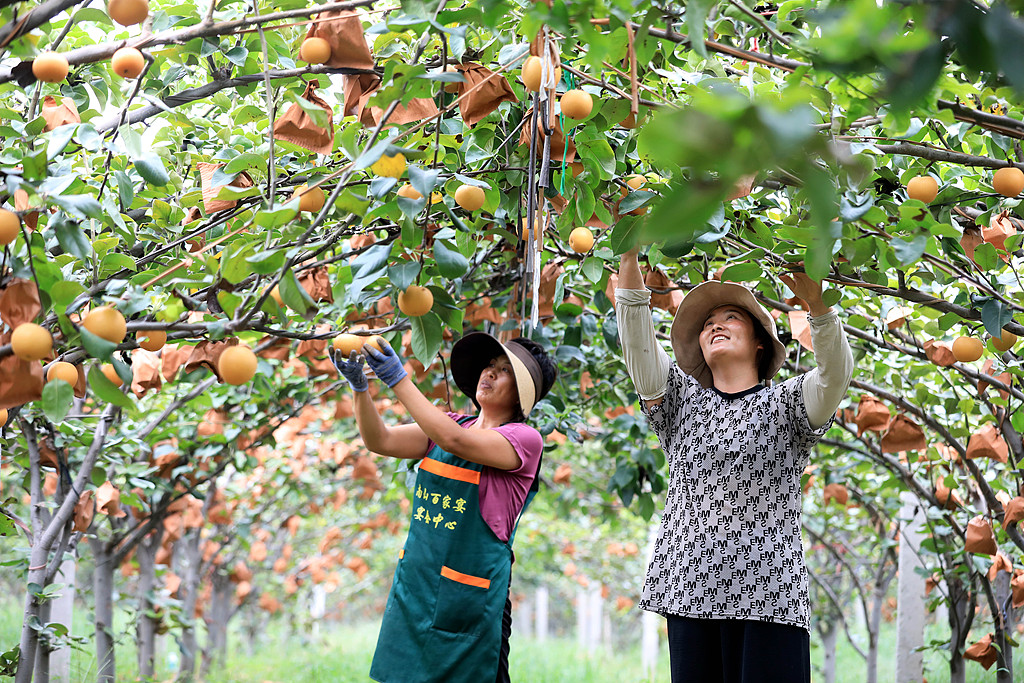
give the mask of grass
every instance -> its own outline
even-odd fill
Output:
[[[269,630],[255,642],[236,632],[231,633],[227,665],[208,679],[210,683],[364,683],[370,680],[367,676],[379,626],[378,622],[338,625],[324,628],[316,639],[290,633],[282,622],[274,622]],[[669,681],[667,649],[663,643],[656,674],[650,679],[641,671],[639,647],[622,645],[590,653],[578,648],[573,638],[557,638],[542,642],[518,637],[513,633],[510,662],[512,681],[538,683],[662,683]],[[121,613],[119,618],[118,681],[136,681],[135,657],[132,628],[127,613]],[[837,683],[862,683],[866,677],[865,661],[841,638],[837,654]],[[20,631],[20,605],[0,599],[0,651],[7,650],[17,642]],[[878,676],[880,683],[895,679],[895,624],[885,624],[880,638]],[[95,659],[93,650],[75,652],[72,659],[72,679],[75,683],[95,680]],[[158,649],[158,682],[173,678],[177,649],[173,638],[165,637]],[[948,680],[948,666],[942,652],[927,652],[925,658],[927,679],[932,683]],[[995,670],[986,671],[974,662],[967,662],[968,683],[995,681]],[[75,633],[85,634],[91,631],[86,610],[78,609],[75,618]],[[812,665],[820,667],[822,650],[816,639],[812,638]],[[1015,672],[1024,672],[1024,649],[1015,649]],[[925,640],[943,638],[942,628],[931,626]]]

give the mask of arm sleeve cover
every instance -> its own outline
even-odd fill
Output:
[[[832,311],[824,315],[808,318],[810,327],[816,367],[804,375],[803,390],[808,419],[812,428],[817,428],[825,424],[835,412],[845,396],[852,377],[853,367],[853,359],[849,344],[836,312]]]
[[[650,290],[615,289],[617,321],[620,341],[627,371],[641,399],[648,401],[660,399],[665,395],[671,361],[667,353],[658,343],[649,306],[651,295]]]

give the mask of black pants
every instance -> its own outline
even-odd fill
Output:
[[[801,627],[756,621],[723,619],[719,620],[697,619],[668,615],[667,620],[672,683],[810,683],[810,662],[809,633]]]
[[[496,683],[510,683],[509,668],[509,657],[510,647],[509,642],[512,629],[512,605],[509,593],[509,597],[507,597],[502,619],[502,639],[499,657],[499,664],[496,679]]]

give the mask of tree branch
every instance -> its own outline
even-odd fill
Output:
[[[184,105],[207,98],[224,89],[240,87],[248,84],[266,79],[291,79],[305,74],[328,73],[369,73],[369,71],[360,69],[325,69],[320,67],[252,73],[222,80],[216,80],[201,86],[184,90],[159,101],[161,104],[152,104],[133,110],[127,118],[126,123],[130,125],[143,121],[153,116]],[[119,115],[110,115],[94,120],[94,128],[101,133],[117,127],[120,119]]]
[[[932,161],[944,162],[967,166],[973,166],[989,168],[1000,168],[1012,165],[1024,169],[1024,164],[1012,164],[1006,160],[954,152],[934,147],[930,147],[908,142],[902,142],[894,144],[874,144],[875,148],[887,154],[914,156]]]
[[[374,0],[351,0],[347,2],[330,3],[218,23],[201,23],[181,29],[170,30],[127,41],[116,41],[97,44],[68,51],[62,54],[72,66],[109,59],[116,50],[127,45],[140,49],[169,44],[182,44],[197,38],[226,35],[248,26],[259,25],[279,20],[297,17],[306,17],[322,12],[334,10],[347,10],[374,5]],[[82,0],[50,0],[46,5],[60,6],[60,10],[78,4]],[[0,83],[8,82],[13,78],[12,69],[0,70]],[[29,28],[20,27],[18,36],[40,25],[51,17],[47,17],[42,21],[34,24]],[[0,29],[0,45],[6,44],[4,31]]]
[[[17,21],[0,28],[0,54],[6,51],[6,46],[16,39],[29,33],[40,26],[46,23],[62,12],[83,2],[83,0],[48,0],[33,8]]]

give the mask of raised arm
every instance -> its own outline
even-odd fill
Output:
[[[825,305],[821,296],[821,285],[802,273],[795,273],[791,276],[781,276],[782,281],[800,298],[808,303],[809,320],[816,367],[803,376],[803,393],[810,426],[815,429],[827,423],[845,397],[853,373],[853,359],[849,344],[837,314],[831,307]]]
[[[640,397],[649,406],[660,404],[665,395],[671,362],[668,355],[657,340],[649,306],[651,293],[645,286],[637,260],[638,248],[623,254],[620,264],[618,286],[615,292],[618,329],[625,365]]]
[[[368,380],[364,372],[364,363],[361,356],[354,355],[348,360],[343,359],[331,349],[331,357],[341,374],[349,381],[354,393],[354,411],[360,435],[366,447],[372,452],[391,457],[406,459],[418,459],[425,455],[428,444],[428,437],[416,423],[396,426],[389,426],[384,423],[368,391]]]
[[[490,429],[465,429],[444,412],[432,404],[410,379],[395,351],[384,341],[380,352],[368,347],[364,348],[368,359],[378,378],[392,388],[396,395],[424,435],[447,452],[469,461],[502,470],[511,470],[519,468],[522,462],[511,442],[497,431]]]

